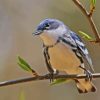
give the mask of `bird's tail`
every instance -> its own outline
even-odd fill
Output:
[[[77,88],[79,92],[79,93],[83,93],[94,92],[96,91],[96,88],[91,81],[84,79],[78,79],[80,80],[75,80],[77,87]]]

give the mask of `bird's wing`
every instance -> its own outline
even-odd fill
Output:
[[[81,61],[83,59],[88,65],[89,66],[89,70],[91,70],[91,72],[94,72],[92,61],[89,55],[88,51],[85,46],[80,37],[75,33],[71,31],[68,31],[70,32],[66,34],[66,33],[62,36],[62,40],[63,42],[68,44],[76,54],[80,59],[81,57]]]

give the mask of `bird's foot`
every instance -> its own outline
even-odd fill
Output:
[[[59,73],[58,69],[57,71],[56,69],[53,73],[49,73],[50,78],[50,82],[51,84],[54,80],[54,76],[58,75]]]
[[[89,70],[85,70],[86,76],[87,76],[86,81],[91,81],[93,77],[91,72]]]
[[[80,66],[81,69],[83,69],[87,77],[86,78],[87,81],[91,81],[93,77],[91,72],[85,68]]]

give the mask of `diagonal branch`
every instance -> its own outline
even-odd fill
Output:
[[[52,77],[48,74],[42,76],[28,77],[22,78],[14,80],[4,81],[5,82],[0,82],[0,87],[5,86],[11,85],[15,84],[28,82],[32,81],[45,80],[49,79]],[[74,75],[54,75],[54,79],[61,79],[59,78],[68,79],[76,79],[74,78],[80,79],[87,78],[86,74],[77,75],[73,74]],[[91,77],[96,78],[100,78],[100,73],[96,73],[91,75],[93,76]]]
[[[93,19],[89,12],[88,12],[79,0],[72,0],[75,4],[83,13],[87,18],[90,24],[92,30],[95,36],[96,40],[97,41],[94,41],[98,43],[98,41],[100,45],[100,35],[95,24]]]

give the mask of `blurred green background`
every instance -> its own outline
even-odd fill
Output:
[[[43,56],[42,51],[42,42],[40,38],[35,38],[32,36],[32,32],[36,29],[36,27],[40,22],[42,20],[46,18],[56,18],[63,21],[67,25],[73,30],[77,32],[80,30],[84,31],[91,34],[91,30],[89,26],[88,22],[84,16],[71,0],[0,0],[0,81],[2,81],[19,78],[20,77],[31,76],[29,73],[25,72],[20,68],[18,67],[17,62],[17,56],[19,55],[27,60],[33,67],[38,73],[42,74],[47,73],[47,70],[45,65]],[[26,99],[27,100],[100,100],[100,79],[95,79],[94,82],[97,88],[98,89],[96,93],[81,94],[78,94],[78,92],[74,83],[75,82],[67,83],[69,84],[64,84],[53,86],[49,86],[49,81],[43,81],[31,82],[22,84],[18,84],[10,86],[0,88],[0,100],[19,100],[19,96],[22,90],[23,91],[24,91]],[[96,72],[100,72],[100,47],[97,45],[91,43],[86,43],[91,55],[95,69]],[[97,1],[96,6],[96,10],[93,17],[97,26],[100,32],[100,19],[99,21],[100,15],[100,1],[98,0]],[[89,9],[89,1],[91,0],[79,0],[83,2],[85,6]]]

